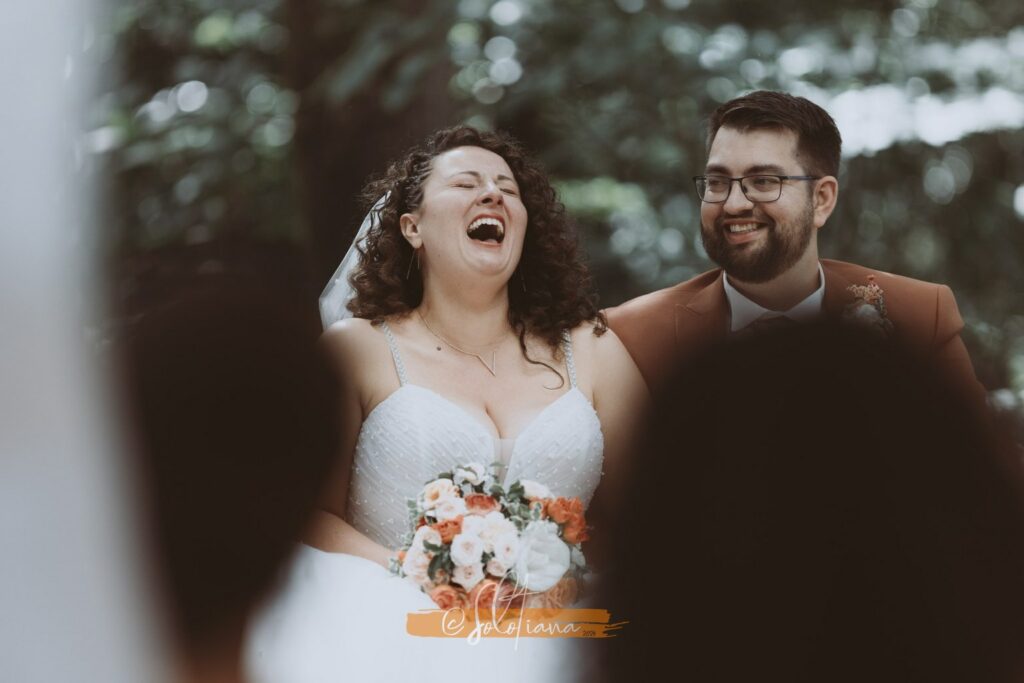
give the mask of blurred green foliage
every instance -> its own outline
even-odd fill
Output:
[[[719,103],[752,88],[782,89],[812,98],[836,115],[847,139],[839,208],[822,233],[822,254],[952,285],[968,324],[967,339],[982,378],[1008,407],[1020,408],[1024,392],[1024,139],[1024,6],[1007,0],[983,5],[971,0],[869,0],[850,7],[814,2],[752,3],[739,0],[246,0],[140,0],[115,6],[86,40],[108,66],[108,82],[94,105],[86,148],[107,173],[109,243],[123,263],[154,251],[235,241],[301,245],[312,254],[317,283],[325,280],[348,245],[364,208],[356,196],[367,178],[432,129],[462,121],[511,130],[543,159],[580,226],[606,305],[684,279],[711,267],[699,244],[698,207],[689,179],[704,166],[704,118]]]

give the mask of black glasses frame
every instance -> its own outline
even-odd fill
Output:
[[[758,173],[740,177],[730,177],[717,174],[692,176],[698,196],[702,202],[709,203],[722,203],[726,202],[731,194],[732,186],[732,182],[738,182],[742,192],[749,201],[757,203],[769,203],[777,201],[781,197],[783,181],[788,180],[818,180],[824,176],[796,176]],[[779,188],[779,194],[775,199],[769,200],[759,200],[751,198],[747,193],[747,190],[742,181],[747,179],[761,177],[775,178],[780,181]],[[701,192],[700,185],[701,181],[706,181],[708,177],[714,177],[729,180],[730,182],[729,190],[723,199],[710,201],[705,199]]]

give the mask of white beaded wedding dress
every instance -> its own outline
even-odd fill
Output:
[[[420,680],[542,683],[546,681],[571,681],[587,667],[580,654],[593,645],[580,640],[555,638],[484,638],[472,645],[462,638],[422,638],[406,634],[406,616],[412,611],[436,609],[436,605],[411,582],[391,575],[383,567],[361,557],[322,551],[303,545],[278,592],[252,623],[245,649],[245,669],[251,683],[328,683]],[[408,382],[399,349],[386,323],[381,326],[393,357],[401,386],[371,411],[358,434],[349,494],[347,521],[374,541],[396,550],[409,526],[407,499],[414,498],[425,483],[457,465],[477,462],[486,466],[505,457],[505,484],[526,478],[545,484],[555,496],[578,497],[588,505],[602,475],[603,438],[597,414],[577,385],[570,338],[566,335],[563,347],[570,388],[540,412],[514,440],[496,440],[481,424],[454,403],[431,390]]]

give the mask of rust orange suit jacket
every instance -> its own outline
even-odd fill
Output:
[[[721,269],[715,269],[675,286],[642,296],[606,311],[610,326],[621,339],[637,364],[648,386],[655,390],[674,367],[727,337],[730,311],[723,285]],[[950,288],[883,272],[844,262],[821,260],[825,281],[823,312],[825,316],[838,318],[855,296],[846,289],[852,285],[866,285],[870,274],[883,291],[887,316],[892,323],[894,340],[935,363],[959,391],[967,392],[972,398],[983,400],[985,390],[976,379],[970,359],[960,336],[963,323]]]

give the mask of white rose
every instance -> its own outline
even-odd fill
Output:
[[[477,562],[469,565],[457,566],[453,574],[452,581],[462,586],[468,591],[473,589],[479,582],[485,578],[481,564]]]
[[[429,543],[438,546],[442,544],[442,539],[439,532],[429,526],[421,526],[415,533],[411,544],[410,551],[425,552],[425,543]]]
[[[518,532],[514,531],[504,533],[494,539],[493,546],[494,559],[504,567],[510,567],[515,565],[519,553],[520,543]]]
[[[454,480],[456,484],[467,483],[474,486],[478,485],[484,482],[486,475],[486,469],[482,464],[476,463],[471,463],[463,466],[456,467],[454,473]]]
[[[505,577],[509,570],[509,567],[499,562],[493,557],[487,564],[486,569],[487,573],[495,577],[500,578]]]
[[[581,567],[586,567],[586,560],[584,554],[578,547],[574,546],[571,549],[571,562],[574,566]]]
[[[875,307],[867,304],[862,304],[854,309],[853,316],[859,321],[867,323],[873,323],[881,319],[881,315]]]
[[[500,512],[496,511],[489,513],[483,517],[483,527],[479,534],[484,543],[485,552],[493,552],[495,538],[496,539],[506,533],[518,533],[515,525]]]
[[[441,501],[459,496],[459,490],[451,480],[446,478],[442,478],[433,481],[427,484],[421,493],[420,498],[422,508],[427,511],[431,510]]]
[[[467,535],[480,536],[486,527],[486,523],[483,517],[470,515],[463,518],[462,525],[462,533]]]
[[[519,483],[523,486],[525,499],[545,499],[554,497],[549,488],[533,480],[521,480]]]
[[[464,533],[460,533],[454,537],[451,546],[451,559],[457,567],[462,566],[466,566],[480,563],[484,549],[484,545],[480,537]]]
[[[558,525],[549,521],[533,521],[525,528],[520,538],[520,551],[515,567],[516,577],[519,583],[531,591],[543,592],[551,588],[563,577],[570,565],[570,548],[559,537]]]
[[[428,570],[431,558],[426,552],[417,549],[414,547],[407,552],[402,564],[402,569],[406,576],[413,581],[421,586],[425,586],[430,585]]]
[[[466,505],[464,499],[456,497],[451,498],[444,498],[437,503],[434,509],[434,515],[438,521],[443,521],[453,519],[467,513]]]

